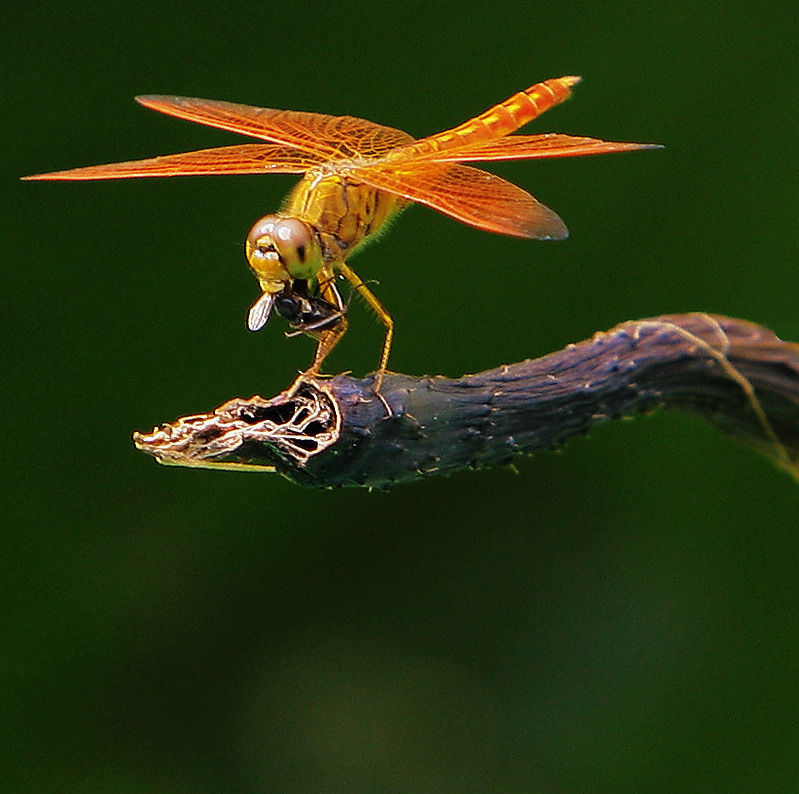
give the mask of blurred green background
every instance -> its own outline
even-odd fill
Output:
[[[0,705],[2,790],[49,792],[630,792],[799,790],[799,488],[769,463],[687,415],[663,415],[608,425],[557,454],[541,454],[509,470],[462,474],[384,493],[304,491],[276,477],[161,468],[133,449],[129,433],[242,396],[276,394],[310,358],[310,340],[284,340],[278,321],[256,336],[245,331],[245,311],[258,293],[240,249],[251,222],[279,205],[293,178],[232,177],[61,184],[19,183],[25,174],[240,142],[236,136],[160,116],[132,103],[135,93],[169,93],[364,117],[422,135],[452,126],[538,80],[574,73],[585,77],[574,98],[529,129],[664,143],[665,151],[498,166],[563,216],[572,233],[562,244],[519,241],[481,233],[422,208],[409,209],[385,238],[353,261],[398,321],[392,367],[403,372],[457,375],[548,352],[629,319],[694,309],[745,317],[797,340],[797,77],[795,6],[790,3],[339,3],[135,4],[111,2],[8,4],[2,13],[4,312]],[[377,321],[356,305],[350,334],[330,360],[329,370],[370,371],[377,361],[382,335]]]

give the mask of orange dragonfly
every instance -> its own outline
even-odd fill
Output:
[[[287,173],[304,174],[279,213],[264,216],[255,223],[246,238],[246,257],[263,293],[249,311],[248,327],[255,332],[264,326],[277,303],[293,321],[293,327],[318,339],[314,361],[303,377],[315,376],[346,329],[345,306],[336,287],[336,277],[344,277],[372,308],[386,328],[376,387],[387,369],[395,323],[374,294],[349,266],[345,259],[410,202],[420,203],[479,229],[522,238],[563,239],[569,233],[560,217],[524,190],[498,176],[461,163],[589,155],[660,147],[648,144],[612,142],[560,134],[512,135],[515,131],[551,107],[567,99],[580,77],[568,76],[535,84],[456,127],[418,140],[400,130],[353,117],[260,108],[220,101],[157,95],[136,97],[140,104],[166,114],[261,139],[267,143],[248,143],[25,177],[38,180],[83,180],[190,175]],[[326,318],[326,322],[303,321],[302,317]],[[303,312],[299,306],[300,299],[311,301]]]

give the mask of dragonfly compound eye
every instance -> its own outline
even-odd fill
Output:
[[[276,224],[282,219],[278,216],[270,215],[257,220],[246,237],[246,255],[249,264],[265,291],[270,292],[279,292],[292,277],[282,261],[274,239],[274,232]]]
[[[310,279],[315,275],[322,263],[321,249],[318,241],[313,231],[309,225],[295,218],[279,218],[271,230],[271,235],[281,260],[292,277],[299,279]]]

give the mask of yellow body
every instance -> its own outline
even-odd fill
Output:
[[[345,168],[330,172],[313,170],[306,173],[290,194],[280,214],[299,219],[309,224],[319,234],[324,264],[332,264],[343,259],[368,237],[377,232],[390,217],[407,205],[408,201],[400,197],[374,188],[363,183],[348,181]]]

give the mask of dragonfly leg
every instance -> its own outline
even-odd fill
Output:
[[[394,335],[394,321],[378,299],[354,271],[344,262],[338,262],[337,267],[338,271],[345,277],[372,309],[386,328],[386,332],[379,367],[376,374],[374,385],[374,390],[378,392],[386,371]]]
[[[376,373],[373,389],[378,392],[386,371],[394,334],[394,322],[380,301],[357,274],[345,262],[338,262],[335,269],[348,280],[352,286],[374,311],[386,329],[379,367]],[[334,326],[328,329],[312,332],[318,339],[317,349],[312,365],[298,377],[289,390],[289,394],[293,394],[304,379],[315,378],[319,373],[324,361],[346,332],[348,325],[346,317],[342,316]],[[323,298],[343,311],[345,306],[334,284],[335,272],[325,267],[318,272],[317,279]]]
[[[335,285],[336,277],[336,272],[328,265],[324,265],[319,271],[316,277],[319,288],[323,298],[341,310],[344,310],[344,303],[338,290]]]
[[[339,320],[330,329],[321,330],[313,364],[306,374],[313,376],[318,374],[325,359],[342,338],[348,327],[347,319],[342,315]],[[331,266],[322,266],[317,277],[320,291],[324,299],[343,312],[344,306],[341,296],[335,284],[336,275]]]
[[[324,361],[341,339],[347,330],[348,324],[347,318],[343,314],[331,328],[319,331],[306,331],[318,340],[313,362],[309,368],[299,374],[287,391],[289,397],[293,396],[305,380],[316,378],[319,374]]]
[[[331,327],[322,329],[314,328],[309,326],[298,330],[313,337],[317,340],[317,346],[311,366],[300,374],[288,391],[289,396],[293,395],[304,380],[317,377],[321,370],[324,361],[344,335],[348,327],[348,322],[345,316],[345,305],[335,284],[336,272],[329,266],[323,266],[317,275],[317,280],[322,298],[340,311],[340,315]]]
[[[348,326],[346,318],[342,316],[338,322],[331,328],[319,332],[319,338],[316,351],[312,365],[304,374],[305,376],[314,377],[319,374],[324,361],[341,339],[346,331]]]

